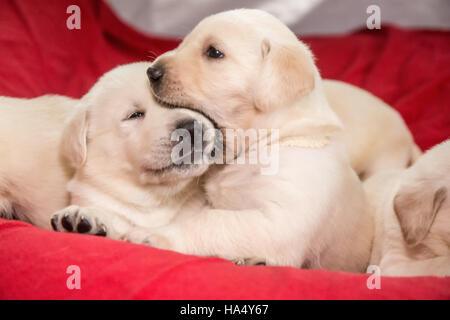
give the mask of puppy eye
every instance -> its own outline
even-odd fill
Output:
[[[135,112],[129,115],[126,120],[130,120],[134,119],[143,118],[145,116],[145,112],[142,112],[139,111]]]
[[[218,50],[215,47],[211,46],[210,45],[206,52],[206,55],[211,58],[216,59],[220,59],[224,57],[224,54]]]

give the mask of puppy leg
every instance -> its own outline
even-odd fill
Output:
[[[81,207],[73,205],[55,213],[51,219],[51,225],[55,231],[80,233],[93,235],[104,236],[115,239],[120,239],[127,231],[135,226],[127,219],[113,212],[93,207]]]
[[[149,229],[141,227],[135,227],[129,232],[123,235],[120,239],[120,240],[132,243],[145,245],[152,246],[153,246],[153,242],[151,241],[158,235],[153,235],[151,234],[153,233],[149,232]],[[158,241],[159,244],[162,241]]]
[[[121,240],[137,244],[152,246],[155,244],[153,242],[161,247],[164,247],[165,238],[158,237],[158,234],[151,234],[148,229],[140,227],[136,227],[130,232],[122,237]],[[266,260],[259,258],[238,258],[230,260],[235,264],[245,266],[252,265],[266,265]]]
[[[265,262],[269,265],[282,265],[301,266],[310,243],[311,233],[306,230],[297,230],[293,233],[286,234],[283,230],[289,230],[288,221],[281,211],[273,214],[252,210],[242,210],[238,211],[216,210],[212,209],[181,217],[169,225],[160,228],[132,230],[127,237],[130,241],[150,245],[159,248],[177,251],[182,253],[206,256],[218,256],[230,260],[245,257],[258,257],[258,262]],[[302,241],[296,241],[298,235],[302,235]],[[296,250],[292,250],[293,245],[297,246]],[[297,223],[299,227],[306,224]],[[249,259],[249,263],[257,260]],[[280,239],[275,244],[274,239]]]
[[[362,173],[359,173],[360,179],[364,181],[373,175],[379,172],[396,169],[401,169],[409,167],[419,157],[421,153],[420,149],[416,146],[404,145],[406,146],[400,146],[394,150],[390,150],[389,153],[379,153],[377,157],[372,161]]]
[[[431,275],[443,277],[450,276],[450,259],[449,255],[444,257],[437,257],[429,259],[423,260],[409,260],[400,262],[393,264],[388,265],[384,265],[381,263],[380,267],[382,275],[391,276],[431,276]]]

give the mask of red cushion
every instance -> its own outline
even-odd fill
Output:
[[[382,277],[380,290],[369,290],[366,285],[368,275],[337,272],[303,270],[285,267],[239,267],[219,258],[201,258],[97,237],[52,232],[39,229],[21,222],[0,220],[0,299],[27,298],[134,298],[225,299],[376,298],[401,298],[450,299],[450,278],[440,279],[435,277],[397,278]],[[48,0],[45,5],[37,1],[0,1],[0,95],[31,97],[49,93],[56,93],[79,97],[85,93],[101,74],[119,64],[148,59],[176,46],[178,41],[147,37],[122,24],[102,1]],[[382,31],[364,31],[340,37],[309,38],[305,40],[316,54],[318,65],[324,77],[344,80],[369,90],[399,110],[422,148],[428,148],[450,136],[450,33],[434,31],[408,31],[392,27],[383,27]],[[81,7],[81,30],[67,30],[66,25],[66,7],[75,3]],[[65,284],[69,275],[66,271],[71,264],[81,268],[81,290],[69,290]]]
[[[440,279],[435,277],[419,278],[394,278],[382,277],[381,288],[369,290],[367,286],[368,275],[318,270],[305,270],[288,267],[241,267],[224,260],[216,258],[201,258],[129,243],[91,236],[45,231],[20,222],[7,222],[0,219],[0,298],[16,299],[21,298],[59,299],[63,298],[90,299],[233,299],[308,299],[423,298],[435,298],[446,299],[450,298],[450,278]],[[68,290],[66,283],[68,278],[67,268],[72,265],[79,266],[81,273],[81,289]]]

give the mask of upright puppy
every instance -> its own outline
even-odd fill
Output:
[[[241,9],[225,12],[203,19],[183,41],[178,48],[159,57],[149,71],[155,96],[168,105],[189,105],[211,115],[222,126],[228,128],[244,128],[268,125],[262,123],[261,117],[273,120],[276,116],[266,117],[267,113],[279,113],[280,107],[289,107],[294,99],[305,95],[317,85],[324,89],[314,91],[322,99],[326,99],[343,124],[343,130],[338,134],[344,143],[350,158],[350,163],[360,177],[366,179],[376,172],[388,169],[403,168],[414,162],[421,152],[414,142],[411,134],[399,114],[393,109],[371,94],[354,86],[338,81],[316,79],[317,83],[313,81],[315,68],[310,67],[312,53],[286,26],[269,14],[258,10]],[[302,101],[303,107],[295,116],[300,118],[305,115],[312,119],[321,112],[318,104],[307,99]]]
[[[450,139],[427,151],[412,167],[405,170],[398,170],[378,174],[366,181],[364,185],[376,222],[376,233],[371,261],[371,264],[379,266],[382,274],[393,276],[422,276],[427,275],[450,276],[450,151]]]

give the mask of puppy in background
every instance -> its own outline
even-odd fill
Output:
[[[0,217],[7,219],[18,219],[29,222],[41,228],[51,229],[50,218],[53,212],[69,205],[69,195],[65,188],[74,172],[66,159],[60,153],[60,142],[65,123],[76,111],[77,100],[62,96],[54,95],[46,95],[38,98],[27,99],[0,97]]]
[[[407,169],[380,173],[367,180],[364,185],[376,223],[376,230],[371,264],[379,266],[383,275],[396,276],[423,276],[427,275],[450,276],[450,139],[428,150],[412,167]]]
[[[399,113],[380,99],[370,93],[355,86],[337,80],[324,80],[323,84],[327,98],[332,108],[337,114],[344,126],[342,131],[337,134],[345,144],[352,167],[363,181],[378,172],[391,169],[405,168],[413,164],[422,153],[420,149],[415,143],[409,130]]]

